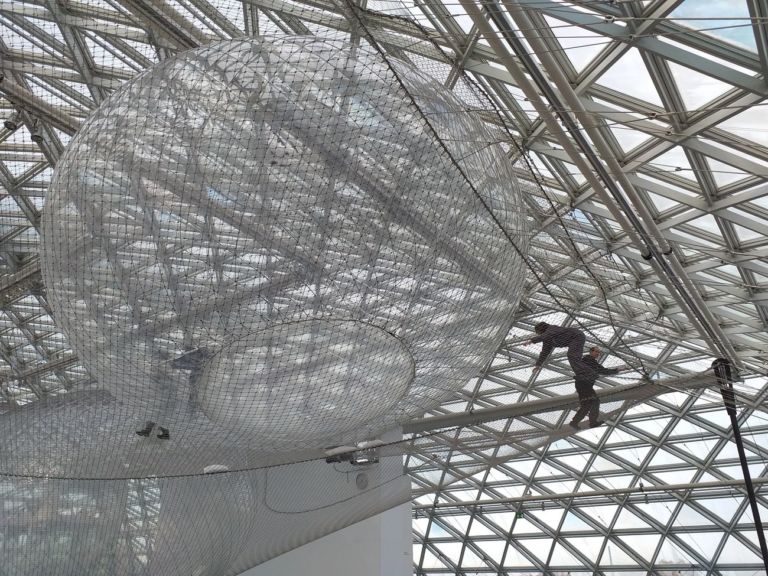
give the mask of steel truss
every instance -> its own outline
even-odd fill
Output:
[[[528,180],[530,215],[535,224],[530,261],[566,310],[562,310],[534,280],[528,284],[518,320],[496,357],[461,394],[430,416],[492,408],[520,401],[552,399],[571,392],[570,370],[562,357],[555,357],[537,378],[529,371],[536,351],[520,346],[538,319],[568,322],[567,310],[605,342],[610,363],[641,362],[647,372],[675,378],[705,368],[716,350],[742,363],[748,376],[737,399],[752,475],[765,476],[767,436],[765,371],[768,354],[768,183],[768,144],[761,134],[768,130],[758,112],[768,96],[768,12],[762,0],[743,0],[738,23],[751,39],[748,47],[727,42],[719,30],[696,31],[702,22],[671,19],[691,7],[692,0],[611,1],[577,0],[421,1],[404,3],[370,0],[361,4],[378,40],[402,56],[430,58],[453,66],[445,84],[452,88],[458,74],[466,73],[485,89],[501,111],[500,140],[512,133],[521,148],[510,146],[510,156],[526,153],[537,177]],[[414,485],[417,574],[596,573],[752,574],[759,566],[742,492],[726,488],[737,479],[737,459],[716,399],[706,390],[693,393],[671,393],[625,412],[616,426],[582,433],[506,461],[504,444],[471,455],[460,448],[474,439],[503,439],[507,427],[483,422],[438,437],[451,451],[439,462],[416,450],[407,463]],[[90,382],[57,328],[37,276],[38,221],[55,162],[88,114],[127,79],[175,52],[222,38],[265,32],[309,34],[320,28],[350,30],[337,5],[329,0],[171,0],[33,1],[0,2],[0,116],[5,120],[20,111],[18,130],[0,129],[0,411]],[[152,512],[144,503],[152,488],[142,487],[129,495],[128,516],[136,518],[137,535],[151,525]],[[659,496],[638,494],[639,485],[721,483],[720,492],[686,489]],[[544,507],[517,518],[514,498],[544,497]],[[458,507],[458,502],[496,500],[491,508]],[[582,499],[581,491],[625,490]],[[483,469],[460,480],[462,468]],[[757,499],[768,507],[762,484]],[[637,72],[630,84],[626,70]]]

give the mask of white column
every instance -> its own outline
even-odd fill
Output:
[[[245,572],[240,576],[293,576],[304,574],[315,576],[334,576],[358,574],[368,576],[409,576],[413,575],[411,523],[411,503],[406,503],[297,548]]]

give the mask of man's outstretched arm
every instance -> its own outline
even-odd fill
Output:
[[[536,361],[535,366],[536,369],[540,369],[551,353],[554,347],[554,345],[551,341],[547,340],[543,342],[541,351]]]
[[[609,368],[605,367],[592,357],[588,355],[583,358],[583,361],[596,371],[599,375],[611,375],[619,373],[621,369],[619,368]]]

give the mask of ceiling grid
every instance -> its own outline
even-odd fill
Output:
[[[741,422],[754,477],[768,475],[768,381],[768,120],[768,9],[762,0],[514,0],[473,2],[474,17],[460,0],[369,1],[361,3],[382,44],[406,57],[438,59],[453,66],[444,83],[451,89],[462,72],[482,86],[502,113],[502,137],[513,134],[521,150],[507,142],[510,157],[524,153],[535,170],[527,183],[533,230],[530,260],[566,311],[537,282],[529,281],[517,321],[495,359],[459,396],[433,412],[437,415],[571,394],[572,380],[565,358],[556,357],[539,376],[531,370],[537,351],[520,346],[538,320],[573,315],[608,343],[609,365],[639,357],[653,375],[674,377],[708,368],[717,341],[741,360],[748,376],[740,391]],[[435,440],[453,448],[439,459],[417,449],[407,458],[414,489],[414,572],[420,576],[513,574],[749,576],[760,573],[761,563],[735,453],[718,395],[710,390],[671,393],[629,409],[605,427],[586,431],[510,458],[510,423],[490,423],[440,435]],[[219,39],[259,33],[308,34],[325,27],[349,32],[346,20],[329,0],[17,0],[0,4],[0,197],[0,411],[92,383],[53,320],[38,271],[38,222],[55,162],[84,119],[123,82],[170,54]],[[660,249],[668,244],[677,266],[666,271],[646,258],[636,232],[622,222],[599,170],[610,176]],[[126,513],[137,535],[136,546],[152,546],[146,534],[154,519],[152,483],[139,481],[126,496]],[[712,481],[733,482],[731,487],[589,496],[590,492]],[[461,448],[472,438],[499,441],[494,448],[473,452]],[[534,429],[553,424],[528,416],[519,421]],[[761,509],[768,518],[768,491],[757,486]],[[528,502],[524,498],[564,493],[570,498]],[[508,499],[504,502],[471,507],[466,501]],[[426,31],[434,47],[412,40]],[[513,34],[527,55],[509,46]],[[510,24],[502,31],[494,10]],[[573,119],[577,135],[562,118]]]

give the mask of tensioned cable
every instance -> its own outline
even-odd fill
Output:
[[[298,464],[325,461],[328,456],[324,455],[314,456],[282,463],[266,464],[258,466],[245,466],[230,470],[219,470],[207,473],[190,473],[136,476],[110,476],[106,477],[94,476],[61,476],[54,474],[24,474],[0,471],[0,477],[27,479],[56,480],[99,481],[141,480],[148,479],[163,479],[205,477],[223,474],[235,474],[258,470],[277,469]],[[412,435],[412,437],[378,444],[376,448],[396,447],[424,439],[438,438],[452,432],[458,431],[467,426],[461,425]],[[363,447],[351,449],[349,453],[367,450]]]
[[[458,164],[457,161],[439,136],[426,115],[412,97],[408,94],[412,104],[421,114],[425,122],[441,147],[451,160],[476,197],[517,253],[526,264],[545,291],[556,303],[562,311],[571,316],[580,327],[604,347],[611,349],[601,338],[570,312],[568,307],[563,304],[560,300],[550,289],[528,257],[518,245],[505,228]],[[355,16],[359,24],[365,31],[369,41],[380,54],[384,55],[384,51],[363,22],[359,15],[355,12]],[[522,157],[526,158],[524,152],[511,134],[507,130],[510,140],[518,149]],[[497,115],[502,126],[506,128],[506,124],[497,110],[491,106],[490,112]],[[488,102],[488,97],[473,81],[472,84],[475,88]],[[646,374],[644,365],[641,358],[632,354],[641,364],[641,373]],[[419,23],[414,23],[425,35],[425,41],[429,38]],[[390,67],[393,74],[402,87],[399,75]],[[588,268],[577,248],[577,252],[584,266]],[[388,18],[397,19],[402,18],[398,16],[387,15]],[[436,48],[442,52],[440,45],[434,44]],[[352,11],[356,11],[357,7],[353,5]],[[611,323],[615,331],[615,325],[611,319]],[[612,313],[608,309],[609,316]],[[560,219],[559,213],[555,211]]]
[[[687,168],[677,166],[673,166],[673,169],[652,169],[659,165],[645,163],[634,170],[641,173],[656,174],[670,174],[682,172],[707,173],[710,174],[731,174],[742,175],[745,177],[734,181],[737,182],[749,178],[758,178],[768,176],[768,166],[765,170],[767,175],[761,175],[750,172],[742,172],[722,170],[701,169]],[[557,173],[564,175],[578,177],[583,177],[583,173],[577,172],[562,171]],[[687,206],[683,203],[676,200],[670,200],[681,206]],[[549,132],[553,134],[558,132]],[[690,177],[686,180],[692,180]],[[753,200],[746,201],[744,202],[754,201]],[[739,205],[737,203],[734,207]]]
[[[675,23],[679,21],[685,22],[690,21],[735,22],[747,21],[747,24],[731,24],[709,28],[688,28],[687,33],[712,30],[750,26],[754,23],[760,23],[768,21],[768,17],[761,16],[749,17],[734,16],[714,17],[699,17],[669,16],[665,17],[619,16],[602,12],[591,12],[590,15],[603,20],[591,24],[596,25],[617,22],[637,22],[650,21]],[[527,1],[524,7],[546,12],[564,10],[553,7],[552,1]],[[391,9],[376,7],[374,11],[390,16],[401,16],[397,12],[410,11],[410,7],[403,7],[397,6]],[[575,24],[563,23],[548,26],[550,29],[573,28],[584,28],[584,24]],[[448,7],[462,7],[459,2],[444,2],[440,5]],[[600,34],[596,33],[594,35],[566,36],[557,36],[572,38],[591,38],[596,37]],[[491,1],[477,0],[477,4],[482,7],[491,4]],[[521,31],[540,29],[538,27],[518,28]],[[595,0],[595,5],[605,5],[604,0]],[[399,4],[401,0],[392,0],[392,4]],[[681,33],[684,31],[675,31],[672,33]],[[665,34],[670,32],[661,32],[658,34]],[[457,14],[450,14],[455,18]]]
[[[559,46],[555,48],[538,52],[516,51],[516,54],[521,54],[534,57],[541,54],[552,54],[596,46],[608,46],[615,43],[622,43],[634,41],[634,39],[668,37],[680,35],[685,36],[691,34],[691,30],[664,33],[660,32],[655,34],[637,35],[632,39],[621,37],[614,37],[595,35],[593,38],[597,41],[582,44],[578,44],[570,46]],[[425,40],[417,40],[410,44],[404,45],[404,48],[409,48],[424,41]],[[706,29],[710,31],[734,27],[718,27]],[[396,15],[380,14],[390,18],[402,18]],[[495,33],[493,36],[501,37],[501,33]],[[487,38],[488,34],[483,34],[481,38]],[[543,28],[540,28],[536,31],[547,31]],[[744,28],[752,25],[743,25]],[[408,21],[412,24],[415,22]]]
[[[623,121],[617,120],[610,120],[606,118],[601,118],[601,114],[592,114],[603,120],[603,122],[591,124],[579,123],[582,127],[591,127],[602,128],[606,127],[617,129],[631,130],[639,134],[646,134],[651,137],[667,137],[681,135],[683,132],[676,132],[672,126],[630,126],[635,122],[649,122],[649,118],[643,118]],[[768,132],[768,128],[764,129],[746,127],[729,126],[727,131],[737,130],[751,132]],[[519,112],[530,113],[535,113],[538,117],[538,111],[522,109],[509,111],[507,113],[515,113]],[[568,135],[568,132],[561,130],[552,130],[547,128],[546,132],[550,134],[563,134]],[[752,107],[745,106],[739,108],[746,110]],[[643,166],[653,165],[650,163],[644,163]]]
[[[647,139],[634,145],[633,148],[646,143],[652,138],[663,139],[680,135],[683,133],[672,130],[667,130],[661,127],[657,131],[646,128],[636,128],[624,125],[620,122],[606,122],[602,124],[578,124],[583,127],[602,128],[606,127],[616,130],[626,130],[640,134],[647,135]],[[763,177],[768,173],[768,167],[760,166],[761,170],[747,171],[735,171],[712,169],[696,169],[673,166],[674,170],[654,169],[655,165],[651,162],[644,162],[633,170],[638,171],[648,170],[648,172],[661,173],[688,171],[707,173],[736,174],[742,174],[746,177],[756,176]],[[547,129],[545,133],[553,135],[570,135],[568,131]],[[768,129],[755,129],[734,127],[734,129],[761,133],[768,132]],[[632,158],[626,158],[625,163],[632,162]],[[756,160],[764,162],[759,156],[755,156]],[[748,162],[750,157],[744,157]],[[762,145],[755,143],[756,147]],[[703,132],[710,131],[706,128]],[[579,175],[572,172],[571,175]],[[675,143],[673,147],[679,145]]]
[[[640,364],[642,374],[647,375],[647,371],[644,363],[641,357],[633,352],[631,348],[627,345],[619,329],[616,325],[613,315],[608,302],[608,297],[605,289],[602,283],[585,260],[574,240],[558,209],[550,197],[540,180],[541,175],[536,165],[530,161],[530,159],[521,147],[515,142],[518,149],[525,159],[530,170],[534,173],[534,177],[539,187],[549,204],[553,214],[560,223],[570,243],[572,248],[590,277],[594,280],[602,295],[609,321],[621,345],[625,347]]]
[[[594,39],[603,38],[600,42],[589,43],[581,45],[569,46],[560,46],[559,48],[547,51],[548,53],[564,51],[598,45],[607,45],[614,42],[654,37],[661,37],[681,35],[685,36],[691,34],[691,32],[702,32],[744,27],[749,27],[753,25],[750,23],[695,29],[690,27],[683,30],[666,31],[644,34],[632,35],[632,38],[615,37],[597,34],[585,36],[571,36],[570,38],[590,38]],[[386,10],[376,9],[371,12],[390,18],[402,19],[404,17],[399,14],[389,14]],[[546,31],[559,26],[554,26],[525,28],[520,30],[525,30]],[[407,24],[415,26],[419,28],[424,32],[422,25],[418,21],[407,20]],[[621,18],[610,16],[611,20],[604,23],[610,23]],[[542,52],[528,52],[527,55],[534,56]],[[621,19],[624,21],[630,21],[636,19],[631,17]],[[569,38],[568,36],[555,36],[555,38]],[[637,18],[637,20],[643,20],[643,18]],[[723,20],[721,19],[711,19],[714,20]],[[734,20],[743,20],[741,18]]]
[[[768,20],[767,16],[725,16],[668,16],[656,17],[634,16],[615,16],[615,20],[646,20],[675,21],[679,20],[688,21],[735,21],[746,20],[757,21]],[[599,7],[614,6],[621,4],[629,4],[633,3],[641,5],[648,0],[570,0],[568,4],[564,2],[558,5],[564,8],[573,8],[595,6]],[[535,7],[539,6],[559,8],[552,0],[527,0],[525,6]],[[447,6],[461,6],[458,2],[443,1],[440,5]],[[390,2],[394,4],[399,4],[401,0],[376,0],[381,3]],[[490,4],[490,0],[477,0],[478,5]],[[613,15],[607,12],[591,12],[592,15]],[[399,10],[407,10],[411,7],[403,6]]]
[[[755,175],[749,172],[721,170],[705,169],[686,167],[660,163],[647,163],[642,166],[654,169],[658,167],[673,168],[670,170],[663,169],[651,171],[656,172],[669,173],[676,172],[680,172],[684,171],[697,173],[732,174],[744,175],[746,177]],[[764,168],[766,173],[768,173],[768,167]]]
[[[708,32],[727,29],[743,28],[752,27],[752,23],[739,24],[716,26],[700,28],[687,28],[684,30],[675,30],[644,33],[633,35],[631,37],[604,35],[597,33],[585,35],[566,35],[558,34],[553,36],[556,40],[565,39],[593,39],[604,38],[611,41],[633,41],[638,39],[647,38],[670,37],[681,35],[689,35],[693,32]],[[542,26],[542,27],[516,28],[517,31],[535,31],[539,32],[546,31],[558,28],[558,26]],[[572,46],[563,46],[562,50],[583,47],[578,45]],[[482,37],[487,37],[487,34],[483,34]],[[614,20],[620,20],[618,17]],[[767,19],[762,22],[768,22]],[[537,54],[533,52],[529,54]]]
[[[680,110],[665,108],[658,112],[651,113],[631,110],[608,110],[600,112],[587,110],[578,112],[588,115],[596,116],[602,118],[611,114],[630,115],[639,115],[643,118],[634,118],[622,121],[617,120],[613,121],[616,124],[630,124],[634,122],[648,122],[661,121],[659,117],[666,116],[692,114],[716,112],[730,109],[739,110],[748,110],[768,106],[768,102],[763,101],[758,103],[738,106],[729,105],[707,106]],[[521,111],[538,115],[538,111],[534,108],[506,108],[502,106],[496,106],[500,110],[508,113]],[[575,110],[568,107],[547,105],[548,109],[555,112],[575,112]],[[485,110],[477,109],[468,109],[468,111],[475,112],[481,112]],[[520,99],[524,102],[529,102],[530,98],[524,97]]]

